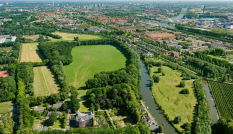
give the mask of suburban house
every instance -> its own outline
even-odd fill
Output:
[[[156,132],[158,129],[158,125],[154,124],[151,124],[149,125],[150,129],[151,132]]]
[[[51,111],[47,113],[46,117],[48,117],[55,111]],[[54,112],[58,115],[57,116],[61,114],[63,114],[59,111]]]
[[[33,109],[38,112],[42,112],[47,108],[41,107],[39,108],[37,107]]]
[[[51,109],[55,107],[58,109],[61,108],[61,107],[63,103],[56,103],[58,104],[54,104],[49,108]]]
[[[94,112],[90,112],[82,113],[77,112],[76,115],[76,126],[80,128],[83,128],[87,126],[93,126],[93,122],[94,116],[95,118]]]

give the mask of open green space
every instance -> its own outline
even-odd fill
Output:
[[[58,89],[59,89],[57,84],[56,83],[56,82],[52,73],[48,67],[44,66],[40,67],[35,67],[33,68],[34,76],[34,84],[33,82],[34,92],[35,96],[42,96],[49,95],[53,93],[57,93],[59,92]]]
[[[218,113],[220,118],[231,119],[233,119],[233,86],[232,84],[228,84],[219,82],[212,81],[208,81],[213,97],[215,102]]]
[[[175,128],[179,129],[177,130],[182,130],[181,125],[188,122],[190,123],[193,122],[193,118],[195,115],[195,106],[197,101],[194,94],[194,89],[193,85],[192,80],[185,80],[186,85],[184,88],[180,87],[179,86],[179,85],[182,80],[181,73],[174,70],[166,66],[162,66],[162,69],[166,76],[162,76],[162,73],[158,73],[158,68],[160,67],[152,67],[150,76],[152,77],[155,73],[156,76],[160,76],[161,79],[160,79],[159,83],[154,83],[152,90],[153,97],[155,98],[156,102],[160,105],[167,115],[169,120],[173,121],[175,117],[179,115],[182,117],[182,121],[178,124],[174,124]],[[180,91],[185,88],[189,89],[190,93],[191,94],[181,94]]]
[[[73,86],[77,88],[86,86],[85,85],[85,83],[88,79],[93,78],[96,73],[99,73],[103,71],[113,71],[117,70],[121,68],[125,68],[126,66],[126,58],[116,47],[109,45],[91,45],[89,46],[78,46],[72,49],[73,62],[69,65],[63,67],[64,70],[67,77],[67,80],[68,84]]]
[[[52,33],[55,34],[63,37],[61,39],[57,39],[58,40],[74,40],[74,37],[78,37],[79,39],[79,41],[90,40],[95,40],[102,39],[102,37],[95,35],[80,34],[65,33],[61,32],[56,32]],[[51,41],[55,41],[56,39],[52,39]]]
[[[82,112],[80,113],[85,112],[90,112],[88,106],[89,108],[89,105],[87,101],[80,101],[80,105],[79,112]]]
[[[58,118],[56,122],[54,122],[54,125],[53,123],[52,128],[62,128],[62,125],[60,120]]]
[[[220,56],[208,55],[209,57],[221,60],[229,62],[233,62],[233,61],[222,58]],[[228,56],[227,55],[227,57],[228,57]]]
[[[13,105],[11,101],[7,101],[9,102],[1,102],[0,105],[0,113],[4,113],[11,112],[13,109]]]

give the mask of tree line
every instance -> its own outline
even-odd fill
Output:
[[[212,119],[210,113],[210,111],[207,99],[205,90],[201,80],[195,80],[194,82],[194,86],[196,94],[197,100],[198,98],[197,113],[194,121],[195,129],[195,134],[211,134],[212,132],[211,128],[212,124]]]
[[[99,127],[95,129],[81,128],[71,129],[66,131],[62,130],[50,129],[45,131],[41,131],[34,129],[24,129],[20,131],[23,134],[23,133],[32,134],[73,134],[77,133],[84,134],[101,134],[105,133],[112,134],[150,134],[150,129],[144,124],[138,124],[134,126],[120,127],[122,128],[112,129],[104,129],[101,127]],[[154,133],[152,132],[152,134],[156,134]]]
[[[223,75],[227,75],[231,74],[231,70],[227,68],[221,67],[210,63],[206,61],[204,61],[200,59],[191,57],[186,57],[186,58],[182,60],[180,59],[176,59],[172,57],[164,55],[161,55],[162,57],[166,59],[174,62],[179,64],[180,65],[185,67],[203,76],[212,77],[214,74],[219,76]]]
[[[220,60],[222,59],[214,58],[207,55],[210,54],[218,55],[218,54],[214,52],[217,50],[211,50],[209,51],[205,51],[199,52],[199,51],[195,53],[195,58],[199,58],[200,59],[208,62],[212,64],[213,64],[226,68],[231,69],[229,70],[233,71],[233,64],[229,63],[230,62],[223,60],[225,59]],[[221,54],[220,54],[221,56],[223,55]]]
[[[203,30],[195,28],[188,27],[180,24],[176,24],[175,27],[179,30],[193,34],[193,33],[195,34],[199,34],[208,38],[210,38],[226,42],[233,43],[233,35],[231,34],[230,34],[223,32],[219,32],[211,31]]]

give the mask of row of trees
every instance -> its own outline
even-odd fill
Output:
[[[60,60],[59,64],[56,64],[52,66],[52,71],[54,74],[56,79],[60,86],[60,92],[64,92],[64,93],[68,94],[69,90],[68,85],[66,80],[66,76],[64,71],[63,68],[63,64]]]
[[[150,134],[150,132],[149,127],[148,127],[145,125],[137,125],[134,127],[135,126],[120,127],[122,128],[112,129],[104,129],[101,127],[99,127],[95,129],[81,128],[71,129],[66,131],[62,130],[50,129],[46,131],[41,131],[34,129],[24,129],[20,132],[23,134],[23,133],[32,134],[102,134],[106,133],[111,134]],[[156,134],[154,133],[152,132],[152,134]]]
[[[209,38],[220,40],[226,42],[228,42],[233,43],[233,35],[231,34],[230,34],[223,32],[219,32],[211,31],[203,30],[195,28],[188,27],[181,24],[176,24],[175,27],[179,30],[192,33],[197,34],[199,34]]]
[[[30,94],[33,96],[34,94],[33,85],[34,79],[33,64],[31,64],[33,63],[23,62],[19,64],[17,70],[17,80],[19,80],[19,79],[23,81],[25,86],[25,93]]]
[[[29,105],[31,106],[35,106],[43,104],[43,103],[47,103],[54,104],[58,102],[63,101],[68,98],[68,95],[66,93],[62,92],[60,93],[52,94],[48,96],[37,96],[39,97],[33,96],[27,97],[28,101],[29,101]]]
[[[219,49],[215,50],[204,52],[206,51],[202,52],[196,52],[195,54],[195,58],[199,58],[200,59],[208,62],[212,64],[213,64],[226,68],[231,69],[229,70],[233,71],[233,64],[229,63],[229,62],[222,59],[222,60],[220,59],[211,57],[206,54],[214,54],[222,56],[222,53],[224,52],[217,53],[216,51]]]
[[[131,85],[126,84],[122,83],[123,84],[116,84],[111,87],[108,87],[96,88],[88,90],[86,94],[89,98],[88,102],[92,105],[91,106],[92,110],[97,110],[100,108],[110,108],[115,107],[124,108],[129,114],[136,123],[140,121],[140,116],[139,107],[138,103],[140,98],[136,87],[131,84]]]
[[[77,110],[78,112],[79,107],[80,109],[80,104],[78,99],[77,98],[78,94],[77,90],[73,87],[71,87],[71,102],[72,104],[71,109],[74,114]]]
[[[40,33],[45,36],[49,36],[56,39],[61,39],[62,37],[63,36],[56,35],[51,33],[47,31]]]
[[[194,80],[194,84],[197,100],[198,98],[197,113],[194,121],[195,127],[195,134],[211,134],[211,129],[212,121],[210,113],[210,111],[207,99],[205,90],[201,80],[196,80],[195,82]]]
[[[221,67],[210,63],[206,61],[201,60],[201,59],[190,57],[186,57],[186,58],[182,60],[180,59],[176,59],[172,57],[164,55],[161,56],[166,59],[174,62],[179,64],[179,65],[183,66],[200,74],[203,76],[207,76],[209,74],[215,74],[219,76],[228,74],[231,74],[231,70],[227,68]]]

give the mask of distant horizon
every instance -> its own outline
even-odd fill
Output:
[[[187,0],[189,1],[185,0],[157,0],[159,1],[151,0],[142,1],[140,0],[93,0],[95,1],[91,0],[3,0],[5,1],[1,1],[0,3],[5,2],[22,2],[20,1],[27,2],[117,2],[121,1],[128,2],[138,2],[142,3],[149,2],[166,2],[164,1],[169,2],[232,2],[233,4],[233,1],[231,0],[225,0],[221,1],[217,0]]]

